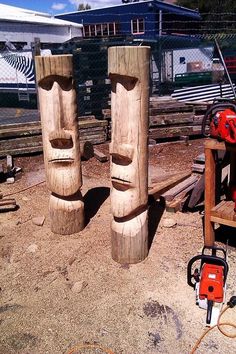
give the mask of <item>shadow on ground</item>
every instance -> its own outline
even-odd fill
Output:
[[[106,187],[97,187],[91,189],[86,193],[84,197],[85,213],[85,225],[86,227],[89,223],[91,218],[94,217],[102,205],[108,197],[110,193],[110,188]]]
[[[148,243],[148,247],[150,250],[156,231],[158,226],[165,209],[165,204],[161,201],[157,201],[153,198],[149,196],[149,201],[148,220],[148,236],[149,234]]]

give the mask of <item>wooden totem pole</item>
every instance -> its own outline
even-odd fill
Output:
[[[110,148],[111,162],[111,180],[112,184],[111,195],[111,210],[113,215],[113,219],[111,228],[112,238],[112,258],[116,261],[122,263],[136,263],[141,261],[147,256],[148,250],[148,214],[147,210],[148,194],[148,111],[149,89],[149,67],[150,47],[110,47],[108,55],[108,70],[112,85],[111,101],[112,119],[112,136]]]
[[[82,185],[81,163],[80,152],[78,120],[76,97],[73,79],[73,72],[72,55],[57,55],[53,56],[35,56],[36,70],[36,76],[40,109],[43,143],[44,157],[47,185],[51,192],[49,204],[49,210],[51,221],[51,228],[52,232],[60,234],[72,234],[83,229],[84,225],[84,205],[80,189]]]

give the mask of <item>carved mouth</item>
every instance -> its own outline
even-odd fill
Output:
[[[123,191],[129,189],[131,187],[131,183],[130,181],[115,177],[111,177],[111,181],[114,188],[118,190],[122,190]]]
[[[56,159],[52,159],[47,162],[51,163],[73,163],[74,161],[74,159],[70,158],[60,158]]]

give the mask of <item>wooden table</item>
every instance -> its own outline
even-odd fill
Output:
[[[236,145],[231,145],[224,142],[220,142],[214,139],[210,139],[205,142],[205,217],[204,236],[205,240],[204,242],[206,246],[210,246],[214,245],[215,240],[215,236],[214,223],[226,225],[236,228],[236,214],[234,211],[234,201],[222,201],[216,205],[216,190],[221,188],[221,186],[216,184],[216,161],[215,157],[217,150],[225,150],[230,151],[230,181],[236,183]]]

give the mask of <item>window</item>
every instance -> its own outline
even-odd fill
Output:
[[[138,19],[135,19],[131,20],[131,30],[132,34],[137,34],[144,33],[145,31],[145,30],[144,26],[145,28],[144,19],[142,18]]]
[[[119,34],[119,23],[113,22],[109,23],[84,25],[83,30],[83,36],[86,37],[105,36],[113,36]]]

